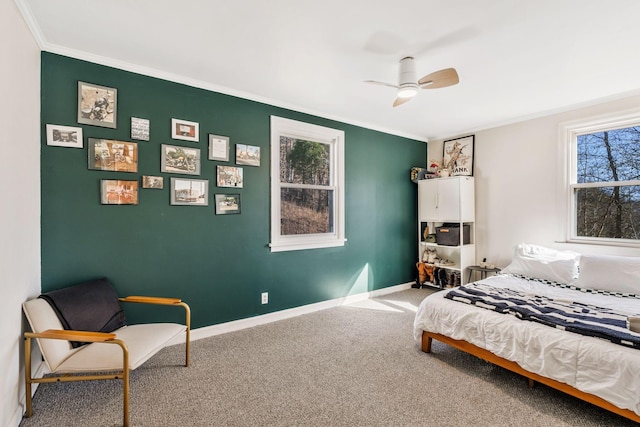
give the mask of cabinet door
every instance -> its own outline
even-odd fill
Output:
[[[420,221],[427,221],[431,222],[439,220],[438,209],[438,179],[432,179],[430,180],[422,180],[418,181],[418,216]]]
[[[438,213],[438,220],[445,222],[453,222],[460,221],[460,178],[442,178],[434,180],[438,185],[437,207]]]

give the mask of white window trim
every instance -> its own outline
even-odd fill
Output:
[[[577,139],[578,135],[593,133],[600,131],[630,127],[640,123],[640,109],[633,109],[624,111],[577,120],[560,124],[559,129],[558,160],[559,158],[558,177],[559,186],[558,197],[558,205],[562,214],[561,241],[571,243],[590,244],[629,247],[640,247],[640,241],[627,239],[598,238],[577,236],[575,232],[576,228],[575,207],[574,189],[603,185],[599,184],[580,184],[576,183],[577,171]],[[638,185],[633,181],[622,181],[612,185],[630,184]]]
[[[269,245],[272,252],[311,249],[344,246],[346,241],[345,234],[345,202],[344,179],[344,131],[329,128],[274,116],[271,117],[271,241]],[[281,191],[279,171],[280,167],[280,135],[330,144],[331,150],[331,178],[330,183],[335,192],[334,211],[334,232],[325,234],[285,236],[281,236],[280,209],[280,197]]]

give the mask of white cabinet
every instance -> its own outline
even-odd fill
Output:
[[[422,180],[418,181],[418,209],[419,221],[438,222],[475,222],[475,214],[474,181],[473,177],[450,177]]]
[[[435,268],[442,268],[450,272],[457,272],[459,279],[457,283],[462,284],[466,283],[468,276],[467,267],[475,264],[475,212],[474,177],[449,177],[423,180],[418,181],[418,235],[419,239],[418,258],[422,262],[424,250],[435,250],[438,258],[441,262],[435,264]],[[445,229],[452,233],[448,236],[454,236],[457,231],[457,239],[448,238],[446,242],[430,242],[427,234],[436,234],[437,228],[446,225]]]

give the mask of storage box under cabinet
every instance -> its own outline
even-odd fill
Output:
[[[446,224],[446,223],[441,226],[436,228],[436,240],[438,245],[449,246],[459,246],[461,241],[460,238],[460,225],[456,223],[457,224]],[[470,244],[470,224],[463,224],[463,237],[462,244]]]

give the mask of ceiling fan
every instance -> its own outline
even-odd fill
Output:
[[[415,60],[413,57],[406,57],[400,60],[399,77],[399,81],[397,85],[388,83],[370,80],[364,82],[397,88],[396,98],[392,107],[396,107],[407,102],[418,93],[418,88],[427,89],[434,89],[446,87],[454,85],[459,82],[458,74],[454,68],[448,68],[436,71],[426,75],[418,80],[416,79]]]

